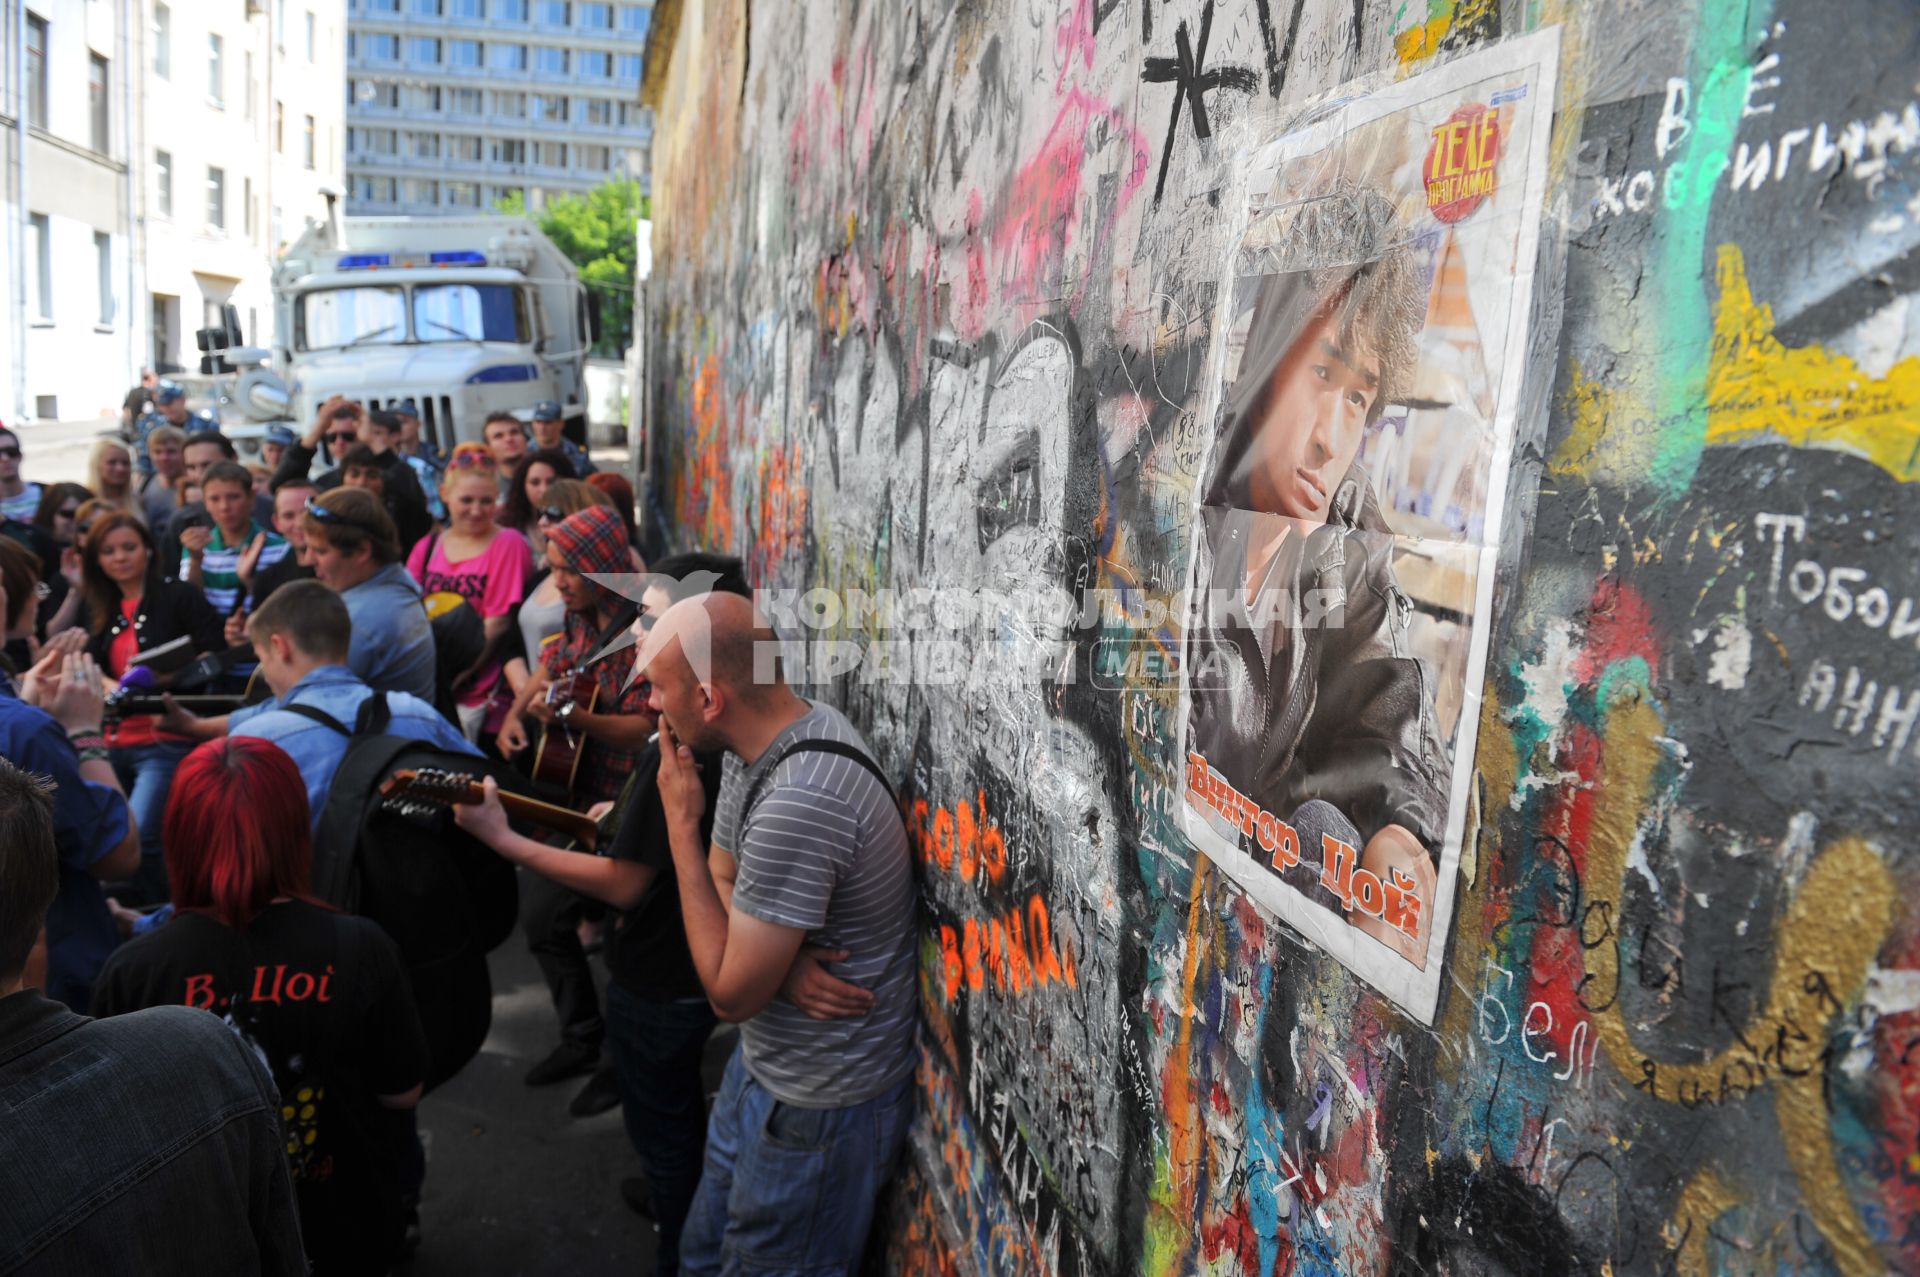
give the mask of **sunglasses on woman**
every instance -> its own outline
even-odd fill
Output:
[[[538,518],[543,521],[558,523],[567,517],[567,511],[556,505],[540,508],[537,512]]]

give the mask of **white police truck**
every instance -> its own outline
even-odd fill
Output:
[[[533,404],[548,399],[562,404],[569,437],[586,444],[585,361],[598,329],[598,314],[572,263],[530,220],[514,217],[338,217],[331,208],[326,220],[313,222],[274,267],[273,287],[279,344],[269,348],[239,346],[239,333],[212,331],[217,356],[239,377],[225,396],[229,423],[235,410],[254,422],[287,420],[303,431],[321,404],[338,393],[379,409],[410,400],[419,408],[423,436],[445,455],[458,442],[481,439],[485,416],[502,409],[526,419]]]

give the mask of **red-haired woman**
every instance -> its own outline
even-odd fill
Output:
[[[303,1237],[317,1274],[383,1272],[398,1252],[406,1227],[405,1197],[419,1183],[418,1150],[412,1115],[428,1065],[427,1048],[398,949],[374,923],[329,909],[310,896],[311,847],[306,787],[290,757],[275,744],[233,736],[197,747],[177,769],[165,821],[166,863],[177,913],[169,922],[118,949],[98,978],[92,1010],[99,1017],[159,1005],[190,1005],[220,1016],[264,1057],[280,1090],[287,1151],[299,1198]]]

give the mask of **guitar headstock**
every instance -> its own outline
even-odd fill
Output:
[[[456,804],[476,804],[483,800],[483,787],[475,775],[434,768],[398,770],[379,786],[383,809],[403,815],[422,815]]]

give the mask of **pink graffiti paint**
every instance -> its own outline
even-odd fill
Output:
[[[994,234],[999,283],[1024,301],[1049,297],[1061,281],[1068,249],[1080,229],[1083,206],[1082,176],[1095,122],[1103,122],[1113,139],[1129,149],[1130,155],[1115,203],[1098,218],[1089,252],[1096,255],[1147,175],[1149,149],[1145,138],[1119,111],[1075,88],[1070,91],[1035,155],[1019,170],[1001,206]]]

